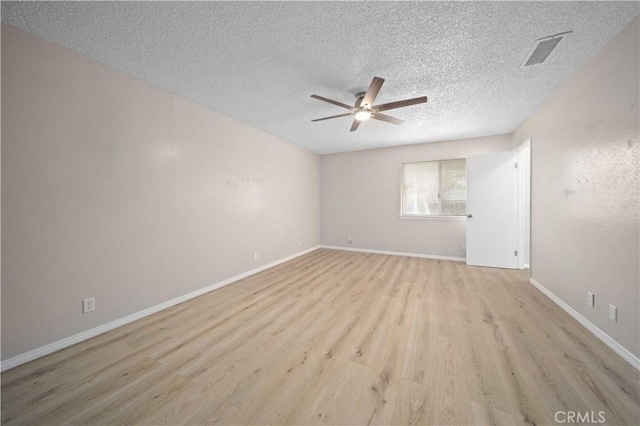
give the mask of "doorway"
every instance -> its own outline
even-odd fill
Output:
[[[519,256],[517,257],[518,269],[530,268],[531,227],[531,139],[527,139],[515,149],[516,153],[517,169],[517,203],[518,225],[517,235]]]
[[[531,226],[531,140],[530,138],[511,151],[470,155],[467,159],[467,215],[466,228],[467,240],[466,244],[467,252],[466,261],[468,265],[520,269],[530,268]]]

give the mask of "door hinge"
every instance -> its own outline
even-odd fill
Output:
[[[518,256],[518,252],[516,249],[515,254],[515,256]]]
[[[518,163],[515,163],[515,168],[518,168]]]

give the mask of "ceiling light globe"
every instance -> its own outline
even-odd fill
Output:
[[[368,120],[371,116],[371,111],[363,110],[359,111],[355,114],[355,119],[359,121],[361,121]]]

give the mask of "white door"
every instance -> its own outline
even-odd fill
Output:
[[[486,153],[467,157],[467,247],[466,260],[468,265],[508,268],[517,268],[517,201],[516,197],[517,175],[515,152]]]

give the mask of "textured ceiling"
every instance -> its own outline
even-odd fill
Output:
[[[233,2],[2,2],[2,21],[177,94],[318,153],[328,153],[512,132],[516,127],[640,11],[638,2]],[[374,75],[386,78],[376,104],[427,94],[429,103],[388,112],[407,122],[400,126],[370,120],[362,124],[357,132],[349,133],[350,117],[314,123],[309,120],[345,112],[339,108],[308,97],[314,93],[352,105],[355,93],[365,90]],[[574,32],[562,42],[546,63],[525,69],[520,66],[536,39],[569,30]]]

